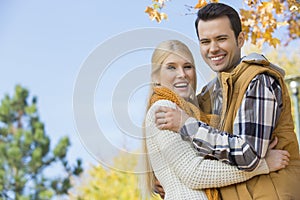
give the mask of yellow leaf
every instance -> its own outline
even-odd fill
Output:
[[[152,20],[154,20],[155,19],[159,24],[161,21],[161,14],[157,11],[156,10],[153,12],[153,16]]]
[[[251,43],[254,44],[256,43],[257,37],[256,33],[253,32],[251,35]]]
[[[198,2],[194,7],[195,9],[199,9],[205,6],[206,4],[207,6],[207,4],[206,0],[198,0]]]
[[[150,14],[148,15],[152,14],[153,10],[154,9],[150,7],[148,6],[147,6],[144,12]]]
[[[262,6],[268,11],[266,12],[271,12],[273,7],[273,3],[271,2],[262,2]]]
[[[240,12],[243,18],[252,18],[253,12],[254,11],[248,10],[240,9]]]
[[[273,7],[275,8],[276,14],[281,14],[283,10],[283,6],[282,3],[278,2],[274,2]]]
[[[263,38],[267,41],[271,39],[272,37],[271,33],[269,31],[265,31],[264,35],[263,33]]]
[[[160,14],[162,19],[168,19],[168,15],[166,13],[162,13]]]
[[[271,45],[275,48],[276,48],[276,46],[280,44],[280,40],[277,38],[272,38],[270,42]]]

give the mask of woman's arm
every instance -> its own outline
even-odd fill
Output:
[[[217,187],[221,187],[245,181],[256,175],[263,174],[267,174],[269,170],[264,159],[261,161],[259,166],[253,172],[247,172],[237,169],[237,167],[226,164],[219,161],[206,159],[198,155],[188,142],[184,141],[180,138],[180,135],[168,130],[159,130],[155,124],[155,110],[160,106],[165,106],[175,108],[175,104],[166,100],[158,101],[148,110],[146,120],[146,128],[147,136],[154,140],[159,147],[157,151],[160,151],[184,184],[191,188],[196,189],[210,188]],[[158,152],[148,152],[154,155]],[[156,160],[155,162],[160,162]]]

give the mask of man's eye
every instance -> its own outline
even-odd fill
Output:
[[[203,40],[205,41],[200,41],[200,44],[206,45],[209,44],[209,41]]]
[[[217,39],[220,41],[224,41],[228,38],[221,38]]]

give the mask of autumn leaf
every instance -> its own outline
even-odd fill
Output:
[[[254,13],[250,10],[240,9],[241,16],[242,18],[246,18],[247,19],[252,17],[252,13]]]
[[[159,23],[163,20],[161,19],[167,19],[167,14],[165,13],[161,13],[151,7],[147,6],[144,12],[148,14],[151,20],[155,20],[154,19]]]
[[[148,6],[147,6],[144,12],[150,14],[148,15],[152,14],[152,13],[154,9]]]
[[[279,2],[274,2],[273,5],[274,10],[275,8],[276,14],[281,14],[283,11],[283,5]]]
[[[198,2],[194,7],[195,9],[199,9],[205,6],[206,4],[207,6],[207,4],[206,0],[198,0]]]
[[[277,38],[272,38],[270,42],[270,43],[274,48],[278,47],[276,46],[280,44],[280,40]]]
[[[268,41],[272,39],[272,36],[270,32],[268,31],[267,31],[263,34],[263,38],[264,37],[266,41]]]
[[[160,13],[161,17],[161,19],[163,19],[167,20],[168,19],[168,15],[165,13]]]

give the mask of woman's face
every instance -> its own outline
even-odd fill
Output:
[[[190,56],[184,55],[186,56],[182,56],[175,54],[170,54],[164,61],[162,64],[159,74],[159,78],[160,78],[159,82],[162,86],[166,87],[171,90],[178,94],[180,96],[186,99],[190,98],[190,96],[195,94],[196,76],[195,68],[191,62],[188,60],[192,60]]]

